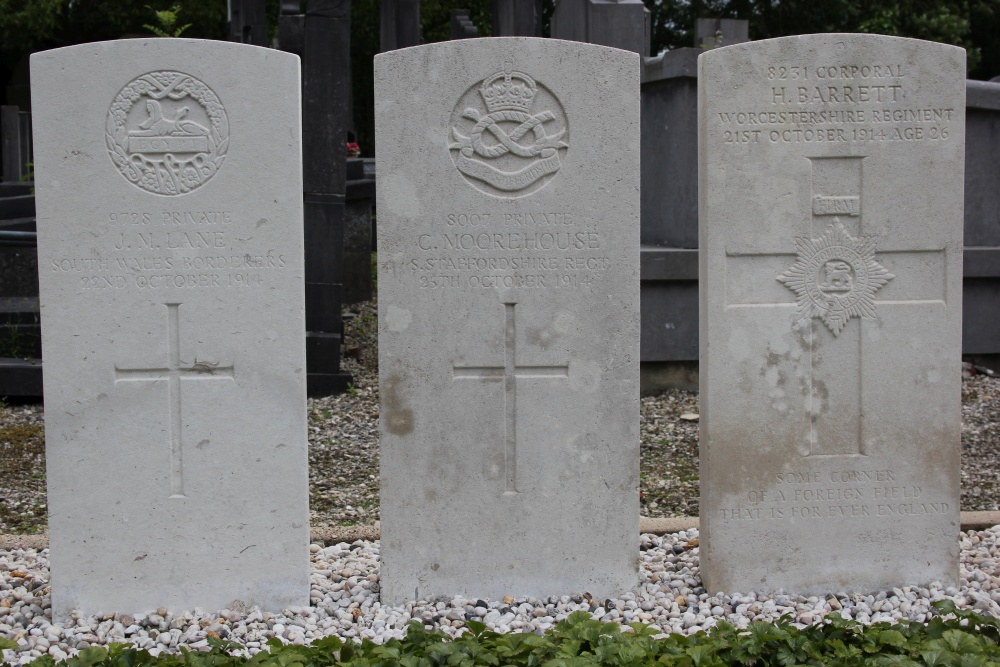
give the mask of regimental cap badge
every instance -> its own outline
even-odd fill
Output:
[[[201,187],[217,173],[225,160],[229,143],[229,127],[227,115],[218,95],[203,82],[187,73],[172,71],[156,71],[143,74],[126,85],[113,100],[106,121],[106,144],[110,158],[121,174],[130,182],[145,191],[161,195],[182,195]]]
[[[457,169],[469,184],[484,193],[500,197],[527,196],[545,186],[562,166],[562,157],[568,148],[568,122],[562,105],[553,93],[531,76],[515,69],[510,58],[504,62],[502,70],[489,76],[467,89],[454,108],[448,146]]]
[[[839,221],[830,225],[819,238],[795,237],[798,257],[794,265],[776,278],[797,294],[797,314],[798,319],[820,318],[836,337],[852,317],[876,318],[874,294],[895,277],[875,259],[875,236],[852,236]]]

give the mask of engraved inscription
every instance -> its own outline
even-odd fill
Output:
[[[815,195],[813,198],[813,215],[821,216],[825,215],[838,216],[836,215],[860,216],[860,198],[856,196],[831,196]]]
[[[167,196],[184,194],[201,186],[214,176],[223,163],[228,149],[229,137],[228,119],[219,97],[203,82],[190,75],[174,71],[158,71],[145,74],[128,83],[116,96],[109,110],[106,126],[106,138],[109,155],[120,173],[130,182],[146,191]]]
[[[182,380],[204,380],[217,379],[234,380],[234,365],[224,366],[219,362],[194,359],[188,366],[180,358],[180,332],[179,313],[180,303],[166,303],[168,320],[167,325],[169,344],[169,360],[166,366],[142,368],[121,368],[115,364],[115,383],[140,381],[167,382],[170,417],[169,428],[170,452],[170,481],[172,498],[181,498],[186,497],[184,490],[183,453]]]
[[[62,274],[78,274],[81,289],[133,288],[146,289],[168,289],[262,287],[269,284],[268,274],[282,270],[288,265],[288,257],[270,250],[247,252],[238,248],[253,237],[241,238],[230,211],[128,211],[111,213],[95,227],[105,245],[101,257],[59,257],[51,260],[47,270]],[[263,218],[257,226],[269,223]]]
[[[557,378],[569,378],[569,366],[520,366],[516,364],[516,335],[515,302],[505,302],[504,366],[467,366],[453,365],[453,380],[474,379],[484,381],[502,381],[504,385],[505,427],[504,450],[504,495],[517,494],[517,438],[516,387],[518,379]]]
[[[879,517],[892,518],[914,515],[943,514],[950,510],[949,503],[938,500],[919,485],[908,483],[900,479],[896,471],[889,469],[839,469],[827,471],[809,470],[777,473],[770,486],[749,491],[736,506],[719,509],[719,516],[725,521],[850,519]]]
[[[949,138],[950,125],[962,112],[949,107],[916,106],[907,104],[907,87],[912,85],[909,73],[902,64],[870,64],[846,63],[818,66],[769,66],[760,74],[761,98],[758,108],[718,112],[716,119],[721,131],[721,142],[728,145],[793,144],[856,144],[887,141],[943,141]]]
[[[516,212],[446,213],[440,233],[418,235],[414,241],[418,255],[404,260],[404,267],[418,276],[421,288],[442,288],[591,288],[599,277],[612,268],[612,261],[604,252],[605,241],[593,222],[568,212],[525,211]]]
[[[485,193],[500,197],[517,197],[529,195],[544,186],[560,170],[562,156],[568,148],[568,124],[562,105],[551,91],[524,72],[514,71],[512,61],[507,61],[503,69],[469,88],[458,101],[452,115],[448,146],[456,168],[472,186]]]

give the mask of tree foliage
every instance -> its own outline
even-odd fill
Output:
[[[813,0],[646,0],[653,17],[652,51],[656,53],[685,46],[694,46],[693,29],[696,18],[732,18],[749,20],[750,38],[757,40],[799,34],[830,32],[852,32],[873,33],[916,38],[956,45],[967,49],[969,77],[987,79],[1000,73],[1000,4],[995,0],[824,0],[820,2]]]

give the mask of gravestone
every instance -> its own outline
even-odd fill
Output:
[[[493,20],[493,36],[541,36],[542,10],[542,0],[493,0],[492,12]]]
[[[781,38],[712,50],[699,57],[701,368],[701,571],[707,590],[869,591],[934,581],[955,582],[958,574],[961,317],[965,52],[961,48],[911,39],[855,34],[824,34]]]
[[[641,96],[642,113],[641,180],[641,311],[642,315],[641,360],[643,367],[643,392],[649,383],[661,382],[664,377],[671,381],[678,377],[674,369],[687,365],[683,376],[696,387],[698,348],[697,222],[698,216],[697,165],[698,161],[697,123],[697,59],[703,50],[687,47],[665,52],[656,57],[644,59]]]
[[[1000,370],[1000,263],[1000,194],[1000,83],[967,80],[966,132],[965,207],[963,318],[963,355],[974,355],[975,361],[995,370]]]
[[[228,4],[229,18],[229,41],[262,46],[269,46],[270,42],[267,29],[265,0],[229,0]]]
[[[421,42],[420,0],[381,0],[380,5],[380,51],[389,51],[417,45]]]
[[[351,0],[311,0],[301,22],[291,24],[294,36],[297,26],[301,26],[302,76],[304,193],[306,306],[308,389],[309,396],[323,396],[346,391],[354,378],[341,369],[344,235],[345,210],[347,129],[350,121],[350,38]]]
[[[271,50],[233,43],[177,39],[139,39],[85,44],[32,55],[41,310],[43,333],[52,601],[55,617],[64,619],[71,610],[134,613],[164,607],[175,613],[199,607],[219,610],[237,601],[274,610],[308,603],[309,578],[303,290],[303,249],[298,57]]]
[[[371,300],[373,291],[372,279],[373,269],[372,251],[373,221],[372,211],[374,202],[375,182],[373,178],[365,178],[363,172],[363,162],[358,158],[355,163],[360,174],[355,179],[350,172],[346,184],[346,204],[345,209],[343,262],[344,268],[344,284],[343,303],[350,304]]]
[[[551,37],[558,39],[580,41],[634,51],[642,56],[647,56],[650,48],[651,26],[651,15],[642,0],[557,0],[551,20]]]
[[[30,181],[32,157],[31,124],[30,112],[20,110],[17,106],[3,104],[0,108],[0,154],[2,154],[2,170],[0,170],[0,178],[7,190],[26,181]],[[9,193],[0,188],[0,195],[17,194],[13,192]]]
[[[465,39],[478,37],[478,29],[472,21],[470,15],[470,10],[466,9],[452,9],[451,18],[451,26],[450,39]]]
[[[455,40],[375,57],[376,100],[382,538],[381,593],[383,603],[454,594],[494,598],[588,592],[601,598],[630,589],[637,581],[638,461],[638,240],[639,58],[633,53],[584,44],[532,38]]]

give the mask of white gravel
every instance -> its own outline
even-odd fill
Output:
[[[270,637],[281,637],[286,643],[303,644],[331,634],[346,638],[367,638],[379,643],[403,635],[410,619],[418,619],[453,636],[462,632],[467,619],[478,619],[499,632],[543,632],[574,611],[585,610],[602,621],[648,623],[662,631],[689,634],[710,628],[722,618],[741,628],[755,620],[773,620],[787,614],[803,625],[817,622],[830,613],[839,613],[865,623],[901,619],[924,621],[937,614],[930,602],[950,598],[960,607],[1000,616],[1000,528],[961,533],[960,586],[944,588],[939,582],[860,595],[847,591],[824,597],[806,597],[779,594],[768,596],[745,592],[711,593],[702,588],[699,576],[697,531],[640,536],[641,572],[636,590],[615,599],[593,599],[586,591],[569,592],[560,598],[483,600],[462,599],[421,601],[400,607],[382,606],[378,600],[379,542],[358,541],[326,547],[312,545],[311,607],[290,608],[276,614],[237,604],[226,610],[199,610],[172,617],[163,609],[133,616],[109,613],[97,616],[73,615],[70,621],[57,626],[51,622],[47,550],[15,549],[0,552],[0,636],[18,642],[18,651],[4,651],[3,659],[22,665],[46,653],[60,660],[86,647],[114,642],[129,643],[155,654],[184,647],[208,649],[208,635],[241,643],[250,655],[259,652]]]

